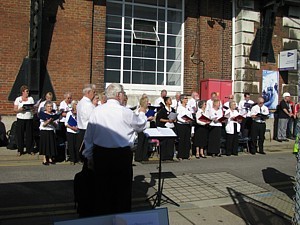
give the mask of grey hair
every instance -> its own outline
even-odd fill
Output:
[[[71,92],[67,92],[64,94],[64,98],[67,98],[68,96],[72,96],[72,93]]]
[[[84,93],[82,94],[85,94],[94,89],[96,89],[96,85],[94,84],[86,84],[84,87],[82,92]]]
[[[199,101],[198,102],[198,108],[202,109],[200,108],[202,108],[205,103],[206,105],[206,100],[201,100]]]
[[[186,94],[182,94],[181,93],[180,98],[181,103],[186,96],[187,98],[187,95]]]
[[[229,101],[229,108],[231,108],[232,104],[236,103],[236,101],[232,100],[233,101]]]
[[[53,107],[53,102],[51,101],[46,101],[44,107],[47,105],[52,105]]]
[[[106,97],[107,95],[107,99],[112,99],[116,98],[117,95],[124,90],[122,85],[117,83],[112,83],[106,88],[105,93]]]

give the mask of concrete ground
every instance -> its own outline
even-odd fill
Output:
[[[265,140],[265,147],[266,155],[252,155],[245,153],[240,153],[238,157],[233,156],[229,157],[185,160],[181,162],[163,163],[163,193],[172,200],[180,205],[179,207],[162,197],[161,207],[167,207],[169,214],[169,220],[171,225],[213,224],[231,225],[248,224],[290,224],[293,216],[294,204],[293,200],[294,193],[293,188],[296,162],[295,157],[291,154],[293,141],[281,143]],[[73,185],[72,180],[75,174],[82,169],[80,165],[71,166],[66,162],[61,163],[47,167],[41,165],[41,157],[28,155],[16,157],[16,150],[8,150],[2,147],[0,151],[0,202],[0,225],[25,224],[51,224],[55,221],[73,219],[77,218],[73,200]],[[158,182],[157,177],[157,158],[154,158],[145,164],[134,162],[133,205],[133,211],[150,210],[154,200],[146,201],[146,199],[157,191]]]

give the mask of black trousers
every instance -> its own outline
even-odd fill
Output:
[[[132,181],[133,174],[132,167],[132,157],[133,155],[130,147],[120,148],[106,148],[98,146],[95,146],[93,152],[94,167],[96,176],[96,214],[99,215],[113,214],[118,213],[127,212],[131,211]]]
[[[24,148],[24,135],[26,138],[26,151],[27,153],[31,153],[33,150],[34,143],[33,142],[33,119],[17,119],[17,134],[18,148],[18,152],[21,154],[23,154]]]
[[[263,147],[265,136],[266,124],[264,123],[260,123],[253,121],[252,125],[251,134],[251,140],[252,144],[251,145],[251,149],[250,149],[252,154],[255,154],[257,150],[257,145],[258,143],[259,152],[264,152],[264,148]],[[258,137],[258,141],[257,139]]]
[[[177,134],[179,139],[178,140],[178,151],[177,158],[187,159],[190,157],[191,141],[191,126],[188,124],[181,124],[177,123]]]
[[[234,134],[226,134],[226,155],[230,155],[232,154],[237,155],[238,153],[238,138],[237,125],[235,122],[234,127]]]
[[[148,139],[143,132],[139,132],[141,133],[138,133],[138,142],[137,149],[135,153],[135,158],[134,156],[135,161],[147,161],[148,159],[148,145],[149,147]]]
[[[73,133],[67,132],[66,136],[68,144],[68,151],[70,155],[69,161],[77,163],[76,162],[80,161],[79,153],[79,149],[81,144],[78,139],[78,133]]]

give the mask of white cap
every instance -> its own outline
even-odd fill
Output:
[[[286,92],[284,94],[283,92],[283,97],[290,97],[291,96],[290,93]]]

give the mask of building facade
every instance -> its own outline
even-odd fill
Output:
[[[262,74],[264,70],[278,71],[278,55],[280,51],[295,49],[300,49],[300,5],[297,0],[281,1],[276,6],[273,1],[241,0],[224,1],[192,0],[98,0],[91,1],[79,0],[42,0],[40,59],[46,68],[58,102],[62,100],[65,92],[73,92],[73,99],[81,99],[83,85],[91,82],[96,84],[98,91],[102,91],[111,82],[123,83],[131,104],[136,104],[141,93],[147,93],[152,100],[157,97],[162,89],[166,89],[171,97],[178,91],[189,94],[193,91],[201,92],[200,83],[204,79],[232,80],[232,91],[239,102],[244,92],[251,92],[254,98],[262,93]],[[0,114],[13,115],[13,103],[8,99],[22,65],[23,60],[30,57],[31,20],[32,0],[11,0],[0,3],[1,32],[0,43],[1,58],[0,63]],[[284,71],[279,74],[279,94],[288,91],[296,98],[298,94],[299,71]],[[256,51],[254,47],[259,32],[263,32],[264,23],[268,21],[269,11],[275,15],[272,33],[268,36],[273,49],[273,55],[260,50],[264,48],[260,45]]]

